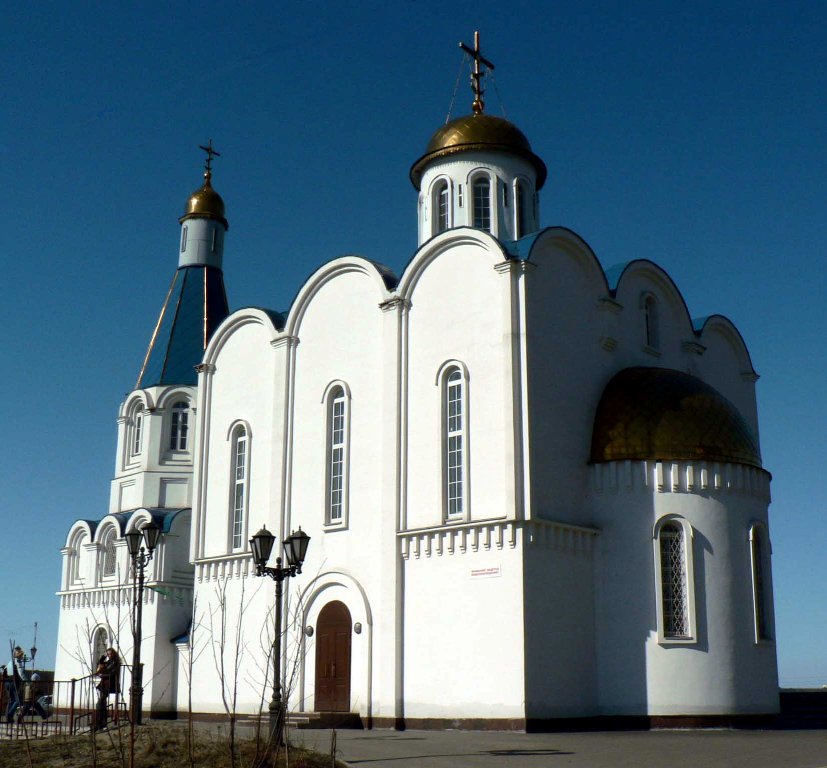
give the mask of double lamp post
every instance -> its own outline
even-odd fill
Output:
[[[143,694],[141,656],[143,591],[145,578],[145,567],[151,560],[161,535],[161,528],[155,522],[148,522],[140,530],[134,529],[124,535],[132,564],[133,582],[133,652],[130,694],[131,722],[135,725],[142,724],[142,698]]]
[[[275,627],[272,649],[274,681],[272,699],[269,705],[269,727],[271,743],[283,744],[284,710],[281,682],[281,650],[283,583],[285,579],[300,574],[311,537],[300,529],[286,537],[283,543],[286,565],[280,556],[276,558],[276,567],[266,566],[272,552],[276,537],[263,526],[250,540],[256,576],[268,576],[276,582]],[[142,698],[143,694],[141,656],[142,622],[142,608],[146,566],[151,561],[161,535],[161,527],[150,521],[139,530],[133,529],[124,536],[133,567],[133,652],[130,697],[132,723],[139,726],[142,721]]]
[[[271,745],[283,745],[284,713],[284,704],[281,685],[281,649],[283,581],[299,574],[309,545],[310,537],[300,529],[285,538],[283,545],[286,561],[284,566],[281,557],[277,557],[275,568],[266,566],[274,546],[275,536],[263,526],[250,540],[250,544],[257,576],[268,576],[276,582],[275,627],[272,651],[274,677],[272,699],[269,705],[269,729]]]

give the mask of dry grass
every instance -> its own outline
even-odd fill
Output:
[[[129,759],[129,729],[126,727],[97,734],[94,744],[90,733],[72,737],[58,736],[29,741],[30,758],[25,741],[21,740],[0,742],[0,768],[127,768]],[[235,766],[231,765],[227,739],[214,730],[198,728],[195,733],[194,744],[194,768],[308,768],[332,768],[332,757],[289,746],[289,762],[285,762],[284,748],[280,749],[275,762],[264,754],[264,743],[259,743],[257,750],[255,738],[246,734],[237,737],[237,753]],[[155,722],[136,728],[135,768],[191,768],[186,739],[186,730],[180,722]],[[337,761],[335,765],[340,767],[344,764]]]

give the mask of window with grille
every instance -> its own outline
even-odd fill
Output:
[[[478,177],[473,183],[473,195],[474,227],[488,231],[490,231],[491,225],[491,185],[490,180],[486,177]]]
[[[178,401],[173,406],[172,410],[170,434],[169,449],[182,451],[187,450],[188,438],[188,424],[189,406],[186,401]]]
[[[686,544],[683,528],[677,523],[667,523],[661,527],[659,535],[663,635],[667,638],[688,638],[690,634],[687,574]]]
[[[441,233],[449,228],[449,206],[450,202],[448,182],[442,181],[437,184],[435,189],[433,205],[435,213],[435,225],[434,234]]]
[[[111,576],[115,574],[116,568],[115,533],[115,529],[110,527],[105,533],[102,544],[103,548],[103,563],[102,572],[103,576]]]
[[[233,450],[231,488],[231,549],[236,550],[242,549],[244,544],[244,524],[246,504],[248,495],[248,438],[246,430],[243,426],[238,426],[233,434]]]
[[[765,574],[765,559],[768,549],[765,545],[764,534],[760,527],[754,526],[751,533],[751,548],[753,576],[753,592],[756,640],[771,640],[768,618],[767,592]]]
[[[462,516],[465,512],[465,455],[464,402],[464,381],[462,372],[457,368],[451,368],[445,376],[444,395],[444,460],[446,516],[450,519]]]
[[[326,493],[327,499],[326,520],[327,524],[339,524],[345,520],[345,498],[347,474],[347,443],[348,417],[346,396],[343,387],[335,387],[328,396],[327,423],[327,474]]]

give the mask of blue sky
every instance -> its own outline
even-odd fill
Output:
[[[30,644],[34,621],[45,666],[55,657],[61,546],[73,519],[104,515],[114,465],[117,405],[134,384],[152,328],[177,261],[178,219],[188,194],[200,185],[202,162],[198,146],[211,137],[221,154],[213,180],[228,206],[225,275],[231,307],[258,305],[285,310],[306,276],[322,263],[343,253],[359,253],[400,271],[416,247],[415,194],[406,174],[449,109],[460,63],[458,44],[480,28],[484,52],[497,66],[486,109],[520,125],[550,170],[541,200],[542,224],[568,226],[586,238],[605,266],[640,256],[661,263],[678,284],[694,317],[719,312],[731,318],[747,340],[757,372],[764,464],[773,474],[771,517],[779,663],[782,685],[827,684],[827,565],[822,478],[825,462],[825,277],[827,137],[827,12],[822,3],[700,2],[372,2],[353,3],[246,3],[239,7],[210,2],[165,4],[15,3],[4,11],[0,161],[0,254],[4,286],[0,472],[0,635]],[[464,73],[453,115],[468,113],[471,99]]]

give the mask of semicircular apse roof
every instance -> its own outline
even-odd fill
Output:
[[[604,391],[596,411],[592,437],[591,462],[595,463],[629,459],[644,460],[693,460],[734,463],[762,468],[758,442],[748,423],[732,402],[708,384],[697,378],[677,370],[646,367],[634,367],[622,370],[611,379]]]

